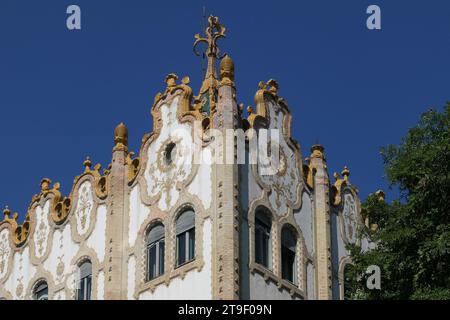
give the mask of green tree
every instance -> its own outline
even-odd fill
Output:
[[[391,185],[400,189],[400,199],[388,204],[380,200],[376,194],[370,195],[362,205],[363,215],[368,217],[371,223],[379,225],[376,231],[364,230],[362,236],[367,236],[378,245],[375,249],[363,252],[357,246],[349,246],[355,266],[352,270],[352,279],[356,279],[348,286],[351,298],[374,299],[450,299],[450,101],[442,112],[431,110],[423,114],[417,126],[411,128],[398,146],[391,145],[382,149],[386,175]],[[368,290],[365,284],[367,277],[364,273],[367,267],[373,264],[381,267],[381,290]]]

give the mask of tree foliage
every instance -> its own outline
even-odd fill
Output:
[[[418,125],[410,129],[398,146],[391,145],[382,149],[386,175],[391,185],[400,189],[400,199],[388,204],[375,195],[370,195],[363,204],[362,209],[370,221],[378,225],[377,231],[373,232],[366,230],[361,234],[376,243],[376,248],[362,253],[360,247],[349,246],[355,266],[352,270],[352,279],[356,279],[349,285],[351,298],[376,299],[450,299],[450,103],[448,103],[442,112],[431,110],[422,115]],[[378,265],[381,269],[381,290],[367,290],[365,283],[367,276],[364,272],[369,265]]]

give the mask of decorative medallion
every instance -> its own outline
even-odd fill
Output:
[[[158,207],[162,210],[167,210],[173,206],[178,199],[179,191],[176,185],[186,180],[189,176],[192,170],[193,154],[193,141],[191,131],[193,130],[189,124],[179,124],[177,117],[177,109],[178,99],[174,99],[170,107],[166,105],[161,106],[161,114],[163,126],[160,135],[148,149],[147,153],[148,159],[144,175],[147,182],[147,192],[150,197],[159,197]]]
[[[282,132],[284,116],[282,112],[275,113],[272,102],[270,102],[270,118],[274,120],[270,125],[270,129],[277,129],[279,133],[277,137],[272,136],[273,132],[269,131],[266,138],[270,139],[270,144],[267,151],[269,164],[265,167],[261,166],[261,162],[258,163],[258,177],[266,188],[270,189],[269,201],[277,213],[282,214],[286,212],[288,207],[298,202],[298,194],[297,189],[299,185],[300,178],[297,166],[296,154],[288,145]],[[275,156],[278,152],[278,157]]]
[[[89,230],[91,213],[94,204],[93,199],[92,190],[92,186],[90,181],[86,181],[80,184],[76,210],[75,214],[77,225],[77,231],[79,235],[83,235]]]

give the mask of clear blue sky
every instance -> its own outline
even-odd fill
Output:
[[[2,137],[0,161],[0,208],[7,204],[23,216],[33,194],[38,193],[40,180],[44,177],[61,182],[64,195],[70,191],[74,177],[83,171],[82,163],[87,155],[105,166],[110,162],[114,127],[122,120],[129,127],[130,150],[138,151],[142,135],[151,130],[150,108],[156,93],[164,89],[163,79],[169,72],[190,76],[193,89],[197,93],[201,79],[201,60],[192,53],[193,35],[202,31],[202,6],[206,5],[208,13],[218,15],[227,28],[227,38],[219,43],[223,52],[228,52],[235,61],[239,103],[252,104],[259,80],[277,79],[280,85],[280,93],[288,102],[293,114],[293,135],[299,141],[304,156],[308,156],[310,146],[318,141],[325,146],[330,175],[348,165],[351,171],[351,181],[359,187],[361,198],[380,188],[386,189],[391,200],[396,193],[388,190],[378,149],[388,144],[397,144],[424,111],[431,107],[441,109],[450,97],[450,0],[412,1],[349,0],[281,1],[194,1],[42,0],[38,1],[0,0],[0,113]],[[69,31],[66,27],[66,7],[71,4],[80,5],[82,12],[82,31]],[[366,27],[366,8],[371,4],[380,5],[382,12],[382,31],[369,31]]]

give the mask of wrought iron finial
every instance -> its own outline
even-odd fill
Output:
[[[206,56],[209,57],[220,58],[219,54],[220,51],[217,45],[217,40],[225,37],[225,33],[226,29],[223,25],[219,23],[219,18],[211,15],[208,19],[208,26],[205,31],[205,37],[201,37],[199,33],[194,36],[196,39],[193,46],[194,53],[198,56],[201,54],[196,50],[197,45],[202,42],[207,43],[208,47],[206,51]]]
[[[225,38],[225,33],[226,29],[223,25],[219,23],[219,18],[211,15],[208,19],[208,25],[205,30],[205,36],[200,36],[200,34],[195,34],[195,41],[193,45],[193,51],[198,57],[201,53],[197,51],[197,46],[201,43],[207,43],[207,48],[205,54],[207,58],[207,70],[205,76],[205,80],[208,79],[202,86],[202,92],[207,88],[213,86],[217,78],[216,73],[216,67],[215,63],[216,59],[221,59],[220,51],[217,45],[218,39]]]

